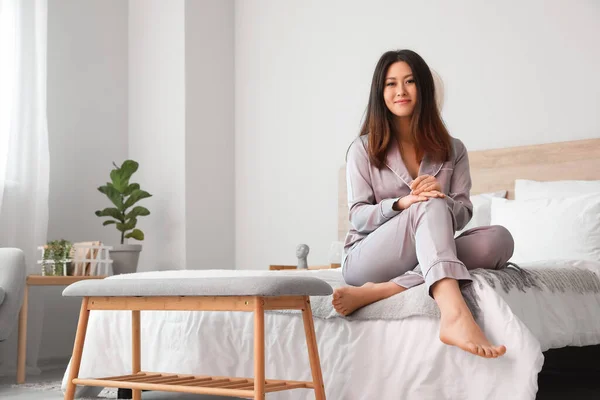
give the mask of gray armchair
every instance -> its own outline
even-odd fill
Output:
[[[20,249],[12,248],[0,248],[0,341],[6,340],[9,336],[17,324],[18,316],[23,300],[26,278],[26,266],[24,253]]]

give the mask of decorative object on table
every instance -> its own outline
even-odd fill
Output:
[[[101,275],[105,276],[111,274],[111,265],[114,261],[110,259],[109,252],[113,247],[104,245],[99,241],[92,241],[90,242],[82,242],[74,243],[71,252],[72,266],[68,272],[69,275],[78,276],[96,276]]]
[[[304,244],[301,244],[297,246],[296,251],[296,255],[298,259],[297,269],[308,269],[307,257],[310,251],[310,249],[308,245]]]
[[[91,242],[81,242],[73,245],[70,258],[72,259],[71,268],[69,268],[68,275],[81,276],[89,275],[91,261],[94,260],[97,254],[97,250],[92,249],[87,246],[98,246],[102,243],[98,241],[93,241]]]
[[[70,241],[63,239],[50,241],[45,245],[37,248],[42,252],[41,260],[37,262],[41,265],[41,275],[46,276],[66,276],[67,274],[68,267],[72,261],[70,257],[72,245]]]
[[[149,210],[141,206],[134,206],[138,201],[153,196],[146,191],[140,189],[140,184],[129,182],[132,175],[138,170],[139,164],[132,160],[127,160],[119,167],[113,163],[115,167],[110,173],[111,181],[97,189],[107,196],[115,207],[106,208],[95,212],[96,216],[113,218],[103,222],[104,226],[114,224],[121,235],[120,245],[115,245],[110,251],[110,255],[113,262],[113,270],[114,274],[132,273],[136,271],[139,257],[142,247],[138,244],[124,244],[125,239],[134,239],[140,241],[144,240],[144,233],[136,228],[138,216],[146,216],[150,214]]]
[[[343,254],[344,243],[340,241],[333,241],[330,246],[328,255],[331,268],[338,268],[341,266]]]
[[[113,261],[110,258],[108,253],[111,247],[102,245],[100,241],[92,242],[86,242],[72,243],[64,239],[50,241],[46,245],[37,247],[41,252],[41,259],[36,262],[41,265],[41,276],[103,276],[110,275],[110,265]]]

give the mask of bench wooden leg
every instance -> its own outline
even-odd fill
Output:
[[[132,313],[132,374],[135,374],[141,371],[141,348],[140,315],[140,310],[133,310]],[[132,400],[141,400],[141,390],[132,390]]]
[[[74,345],[66,392],[64,398],[66,400],[73,400],[74,398],[76,386],[72,381],[78,377],[80,366],[89,317],[90,312],[88,309],[88,297],[83,297],[78,324]]]
[[[254,317],[254,400],[263,400],[265,397],[265,385],[264,344],[264,301],[259,297],[255,298]]]
[[[326,399],[322,374],[319,357],[313,318],[309,297],[307,295],[305,299],[306,306],[302,311],[306,340],[314,387],[316,400],[324,400]]]

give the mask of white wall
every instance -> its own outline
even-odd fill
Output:
[[[186,254],[185,219],[186,206],[185,133],[185,0],[129,0],[129,141],[128,156],[141,164],[132,181],[139,182],[142,188],[154,196],[142,201],[152,214],[138,220],[138,227],[146,234],[137,271],[172,269],[184,269]],[[138,243],[134,239],[129,243]],[[122,39],[127,40],[127,34]]]
[[[357,134],[366,105],[373,70],[380,55],[389,49],[410,48],[420,53],[445,81],[446,98],[443,116],[452,134],[462,140],[472,150],[600,137],[600,48],[597,43],[600,36],[600,7],[595,3],[533,0],[496,2],[466,1],[326,1],[308,0],[300,2],[245,0],[236,2],[235,61],[236,261],[239,268],[262,269],[273,263],[295,263],[295,246],[303,241],[311,246],[310,264],[328,263],[328,246],[336,239],[337,172],[343,164],[346,148]]]
[[[96,189],[108,180],[113,161],[118,163],[127,157],[127,130],[127,62],[127,4],[119,0],[49,0],[48,5],[48,45],[47,106],[50,155],[50,184],[48,240],[63,238],[73,241],[99,240],[113,245],[120,237],[114,226],[102,227],[102,220],[94,215],[94,211],[111,205],[109,200]],[[80,303],[77,299],[61,298],[62,287],[39,287],[31,289],[30,294],[43,297],[44,317],[40,359],[68,356],[72,350]],[[35,345],[35,315],[30,315],[30,345]]]
[[[187,0],[185,9],[185,68],[186,112],[185,145],[186,255],[187,269],[234,268],[235,229],[234,148],[234,0],[205,0],[201,1]]]

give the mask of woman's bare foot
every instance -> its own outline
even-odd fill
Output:
[[[474,319],[464,300],[457,281],[453,279],[445,278],[435,283],[432,287],[431,292],[439,307],[441,312],[440,339],[445,344],[456,346],[466,351],[479,356],[487,358],[493,358],[504,355],[506,351],[506,347],[502,345],[497,346],[490,343]]]
[[[345,316],[350,314],[359,308],[399,293],[406,289],[392,282],[378,283],[369,283],[359,287],[350,286],[334,289],[332,304],[337,312]]]
[[[466,351],[485,358],[494,358],[504,355],[506,351],[506,347],[502,345],[498,346],[492,345],[485,336],[467,308],[465,313],[463,309],[455,313],[446,313],[441,315],[440,340],[446,344],[456,346]]]

